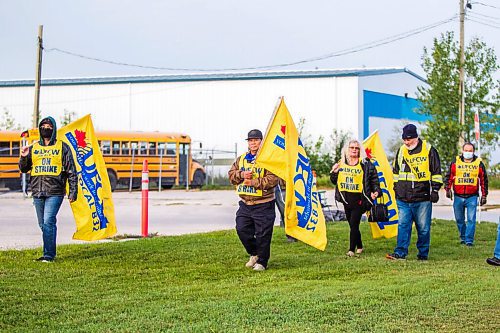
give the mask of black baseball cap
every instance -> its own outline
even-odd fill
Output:
[[[249,130],[248,135],[246,140],[253,139],[263,139],[263,136],[261,131],[257,129],[254,129],[250,131]]]

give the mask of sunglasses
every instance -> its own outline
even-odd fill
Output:
[[[349,149],[358,150],[360,150],[360,147],[349,147]]]

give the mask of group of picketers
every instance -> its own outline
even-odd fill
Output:
[[[480,158],[474,154],[475,146],[471,143],[465,143],[462,148],[462,152],[450,166],[444,181],[441,172],[441,164],[438,152],[428,141],[419,138],[416,126],[408,123],[402,130],[402,145],[397,152],[393,166],[394,188],[399,215],[397,244],[393,252],[386,255],[387,260],[407,260],[413,223],[415,223],[417,234],[417,260],[425,261],[429,259],[432,207],[439,199],[439,191],[443,184],[448,198],[453,200],[453,207],[461,245],[474,247],[477,204],[486,205],[488,192],[488,180],[485,167]],[[232,165],[228,173],[230,181],[235,186],[240,199],[239,208],[236,214],[236,230],[239,238],[250,258],[245,266],[256,271],[266,270],[270,256],[270,248],[275,217],[275,188],[281,180],[274,174],[255,163],[255,159],[263,139],[261,130],[254,129],[249,132],[246,139],[248,143],[248,152],[238,157]],[[382,195],[376,169],[367,157],[360,140],[352,139],[342,148],[341,161],[333,165],[330,174],[331,182],[336,185],[335,199],[343,204],[345,212],[350,228],[349,246],[346,256],[351,257],[362,254],[364,250],[359,227],[362,215],[369,209],[375,199]],[[500,224],[493,256],[485,260],[489,265],[500,266]]]
[[[403,144],[397,152],[393,167],[394,187],[399,215],[397,245],[393,252],[385,256],[389,260],[406,260],[414,222],[417,230],[417,260],[428,260],[429,256],[432,207],[439,199],[438,191],[443,185],[439,153],[426,141],[419,138],[415,124],[408,124],[403,129],[402,136]],[[30,180],[36,214],[43,238],[43,255],[36,261],[53,262],[56,256],[57,214],[66,193],[66,184],[69,189],[67,195],[70,202],[76,201],[78,192],[76,168],[69,147],[56,138],[57,129],[55,119],[46,116],[39,124],[40,140],[34,144],[22,148],[19,164],[20,171],[32,173]],[[255,159],[262,142],[263,136],[261,130],[253,129],[247,135],[248,152],[238,157],[229,170],[229,178],[241,199],[236,216],[236,231],[241,242],[250,256],[246,266],[256,271],[266,270],[270,256],[270,247],[275,217],[275,188],[281,180],[271,172],[256,165]],[[343,147],[341,161],[333,165],[330,174],[330,179],[336,187],[335,198],[344,205],[345,212],[350,228],[350,239],[347,257],[361,255],[364,249],[359,228],[362,214],[368,210],[372,201],[382,195],[376,169],[367,157],[361,143],[353,138]],[[453,206],[461,243],[470,248],[474,245],[477,204],[486,205],[488,192],[488,180],[486,171],[481,159],[474,154],[474,144],[467,143],[462,146],[462,153],[450,166],[444,183],[447,197],[453,200]],[[493,257],[487,259],[487,264],[500,266],[500,224]]]

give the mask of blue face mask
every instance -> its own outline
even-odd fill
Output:
[[[255,161],[256,155],[253,155],[249,152],[248,152],[245,157],[245,159],[246,159],[248,163],[254,163]]]
[[[472,159],[474,155],[474,153],[472,152],[463,152],[463,155],[464,159]]]

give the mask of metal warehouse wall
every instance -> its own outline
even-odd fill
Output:
[[[350,130],[353,134],[358,135],[359,112],[358,103],[358,77],[328,77],[324,78],[306,78],[208,81],[82,85],[41,86],[40,108],[43,116],[52,115],[59,121],[65,110],[74,111],[79,117],[88,113],[92,114],[95,127],[102,130],[131,130],[185,132],[191,136],[193,140],[203,142],[204,148],[227,149],[234,149],[234,144],[238,143],[238,152],[243,152],[246,148],[245,136],[248,131],[253,128],[265,130],[279,96],[283,96],[297,125],[301,118],[306,119],[305,134],[311,134],[315,139],[320,135],[328,137],[335,128]],[[33,87],[0,88],[0,112],[6,107],[23,127],[30,127],[33,107]]]

